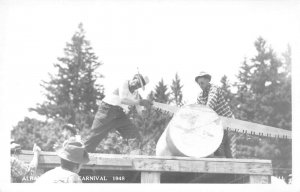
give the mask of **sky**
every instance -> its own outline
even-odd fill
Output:
[[[196,97],[200,90],[194,81],[195,75],[201,71],[206,71],[213,75],[212,82],[218,84],[223,75],[227,75],[231,83],[235,81],[241,64],[245,57],[249,58],[255,55],[254,41],[261,35],[270,44],[279,55],[286,50],[288,43],[293,47],[294,40],[299,33],[298,20],[295,14],[299,4],[298,1],[136,1],[43,1],[1,1],[0,15],[1,19],[0,69],[1,111],[2,123],[4,127],[11,128],[26,116],[39,118],[33,113],[29,113],[28,108],[33,107],[44,100],[41,84],[42,80],[48,80],[48,73],[56,73],[53,64],[57,61],[57,57],[63,56],[63,49],[76,30],[81,21],[86,32],[86,38],[90,41],[95,53],[103,64],[98,71],[106,77],[101,82],[108,91],[117,86],[120,79],[132,77],[137,71],[138,66],[140,73],[149,76],[150,83],[141,94],[145,96],[153,89],[159,80],[163,79],[166,84],[170,85],[173,78],[178,73],[184,86],[183,89],[184,101],[191,103],[196,101]]]

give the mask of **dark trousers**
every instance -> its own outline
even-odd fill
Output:
[[[94,152],[97,146],[98,146],[102,139],[104,139],[112,129],[116,129],[122,136],[123,138],[127,139],[136,138],[140,138],[138,130],[126,115],[121,107],[117,106],[110,105],[104,102],[102,102],[99,106],[97,112],[95,116],[91,130],[91,134],[90,136],[85,143],[85,147],[88,152]]]

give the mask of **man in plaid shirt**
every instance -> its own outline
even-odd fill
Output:
[[[234,116],[228,104],[223,95],[223,90],[219,87],[210,83],[211,79],[211,75],[205,72],[201,72],[198,76],[195,77],[195,80],[200,87],[202,91],[199,95],[197,99],[197,103],[200,104],[208,106],[212,109],[220,116],[234,118]],[[219,148],[218,149],[214,154],[216,156],[224,156],[228,158],[232,158],[232,151],[230,148],[228,132],[224,130],[224,135],[223,140]]]

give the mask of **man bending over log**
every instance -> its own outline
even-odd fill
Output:
[[[106,137],[109,131],[115,129],[121,134],[123,138],[130,139],[136,138],[139,140],[141,139],[138,130],[126,115],[123,109],[131,105],[138,105],[148,107],[152,105],[151,101],[140,99],[137,90],[144,87],[150,80],[146,77],[145,77],[140,74],[135,74],[133,79],[124,81],[119,87],[115,89],[112,93],[107,95],[101,102],[96,113],[91,130],[91,135],[85,143],[86,148],[88,152],[95,152],[96,148],[102,139]]]

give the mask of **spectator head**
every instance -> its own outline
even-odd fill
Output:
[[[11,139],[10,144],[11,154],[19,154],[21,151],[21,146],[14,141],[16,140]]]
[[[57,154],[61,159],[61,167],[70,171],[77,173],[80,171],[82,164],[85,164],[89,162],[89,156],[83,144],[79,142],[70,140],[65,143],[64,144],[62,148],[57,153]]]
[[[77,135],[77,132],[74,125],[70,124],[67,124],[63,126],[62,129],[62,134],[64,138],[64,139],[68,139],[73,136]]]
[[[200,72],[195,78],[196,83],[200,86],[202,90],[206,88],[209,84],[209,83],[211,80],[211,75],[205,72]]]

